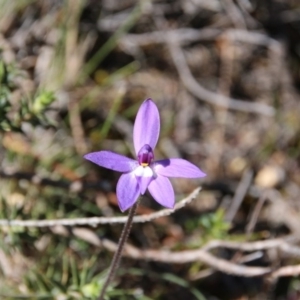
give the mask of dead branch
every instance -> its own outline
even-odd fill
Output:
[[[300,274],[300,265],[292,266],[285,266],[275,270],[268,267],[252,267],[230,262],[224,259],[218,258],[211,254],[203,248],[194,250],[178,251],[178,252],[154,250],[141,250],[131,245],[127,244],[125,247],[124,255],[130,258],[140,260],[149,260],[167,263],[182,264],[197,261],[201,261],[206,265],[214,269],[228,274],[246,277],[251,277],[269,275],[274,278],[285,276],[294,276]],[[224,245],[231,246],[236,246],[237,249],[259,249],[264,249],[279,246],[283,241],[279,239],[277,240],[261,241],[250,243],[243,243],[225,242]],[[99,241],[101,241],[101,246],[112,252],[116,250],[118,244],[106,239],[100,240],[97,242],[93,242],[94,245],[99,245]],[[212,241],[212,243],[221,245],[223,241]],[[300,251],[299,247],[297,251]],[[73,233],[79,237],[78,235]]]
[[[189,28],[177,28],[179,29],[168,30],[167,33],[173,36],[175,42],[184,45],[192,42],[199,41],[210,41],[214,40],[221,34],[220,30],[213,28],[207,28],[200,30]],[[153,44],[165,44],[166,42],[165,34],[161,31],[155,31],[151,32],[138,34],[128,34],[121,38],[119,42],[120,46],[125,48],[129,48],[132,46],[137,46],[141,47]]]
[[[127,220],[127,216],[123,217],[93,217],[87,218],[65,219],[41,220],[16,220],[0,219],[0,227],[7,226],[36,227],[50,227],[62,225],[65,226],[71,226],[84,225],[95,226],[99,224],[108,224],[125,223]],[[158,218],[170,215],[176,211],[182,208],[196,198],[201,189],[202,188],[198,187],[192,193],[182,200],[175,205],[174,209],[163,209],[157,212],[152,213],[148,215],[135,216],[133,220],[134,223],[142,223],[151,221]]]
[[[237,188],[234,196],[230,206],[227,212],[226,213],[225,220],[231,223],[238,210],[246,194],[248,189],[250,186],[253,176],[253,172],[247,169],[244,173],[242,178]]]
[[[262,193],[258,200],[252,213],[249,221],[246,227],[246,234],[248,238],[250,235],[253,231],[257,222],[259,215],[265,202],[267,198],[267,191],[266,191]]]
[[[157,261],[165,263],[171,263],[180,264],[192,262],[196,261],[200,261],[209,266],[215,269],[223,272],[229,274],[250,277],[264,275],[270,273],[271,269],[267,267],[250,267],[236,264],[220,258],[218,258],[207,252],[201,249],[194,250],[190,250],[174,252],[169,251],[149,250],[141,250],[136,248],[132,246],[126,245],[124,255],[135,259],[150,260]]]
[[[249,252],[254,251],[258,251],[272,249],[278,249],[283,252],[295,257],[300,257],[300,248],[289,243],[297,241],[297,239],[293,236],[287,236],[286,238],[282,238],[266,240],[253,242],[238,242],[228,241],[214,240],[210,242],[202,248],[205,250],[211,250],[215,248],[225,248],[243,251]]]
[[[189,92],[193,94],[196,97],[210,104],[222,107],[245,112],[251,112],[269,116],[273,116],[275,112],[274,108],[264,104],[234,99],[225,96],[208,90],[199,84],[193,76],[186,62],[183,51],[180,46],[193,41],[214,40],[221,35],[226,39],[259,45],[269,47],[270,50],[278,52],[280,45],[278,42],[259,32],[252,32],[240,29],[233,29],[225,31],[226,32],[217,29],[207,28],[202,30],[198,30],[187,28],[181,28],[176,30],[158,31],[141,34],[129,34],[122,38],[119,43],[124,47],[128,49],[135,47],[143,46],[155,43],[167,43],[172,58],[181,80]],[[166,40],[166,36],[171,37]]]
[[[179,251],[142,250],[128,244],[125,247],[124,255],[130,258],[140,260],[147,260],[178,264],[188,263],[196,261],[200,261],[211,268],[228,274],[246,277],[250,277],[268,275],[273,278],[285,276],[294,276],[300,274],[300,265],[292,266],[286,266],[273,270],[269,267],[253,267],[242,265],[246,258],[261,255],[261,250],[275,249],[279,248],[284,251],[288,250],[291,254],[291,249],[296,250],[299,257],[300,253],[300,248],[289,244],[288,241],[292,242],[298,240],[293,236],[287,236],[286,238],[252,242],[241,242],[221,241],[215,240],[200,249],[193,250]],[[60,235],[67,236],[71,233],[75,236],[97,247],[102,247],[112,252],[117,250],[117,244],[110,240],[101,238],[89,228],[70,228],[70,231],[66,230],[63,226],[51,227],[52,232]],[[216,257],[208,251],[216,247],[224,247],[232,249],[254,252],[248,256],[244,257],[237,262],[231,262],[221,258]]]
[[[201,86],[196,80],[192,74],[189,68],[185,59],[183,51],[179,45],[175,43],[171,40],[169,40],[168,48],[181,80],[188,91],[193,94],[197,98],[210,104],[219,106],[221,107],[239,111],[257,113],[262,114],[268,116],[273,116],[276,110],[272,107],[264,104],[246,101],[233,99],[220,94],[215,93],[208,90]]]
[[[128,34],[120,39],[119,44],[124,47],[127,48],[131,46],[137,46],[141,47],[153,44],[167,44],[166,35],[171,36],[174,42],[180,45],[186,45],[193,42],[210,41],[214,41],[221,36],[230,40],[235,41],[268,47],[272,50],[276,51],[281,44],[277,41],[269,37],[265,34],[261,32],[255,31],[249,31],[241,29],[232,29],[224,30],[213,28],[206,28],[199,30],[191,28],[180,28],[164,31],[156,31],[138,34]]]
[[[159,261],[165,263],[169,263],[182,264],[196,261],[200,261],[214,269],[228,274],[246,277],[269,275],[274,278],[285,276],[295,276],[300,274],[300,265],[292,266],[286,266],[273,270],[269,267],[251,267],[238,264],[219,258],[218,258],[204,250],[204,248],[195,250],[190,250],[174,252],[169,251],[151,250],[141,250],[128,244],[125,248],[124,255],[131,258],[145,260]],[[109,244],[109,249],[105,243],[101,244],[109,250],[112,250],[116,247],[116,243],[113,247],[111,241]],[[251,245],[246,243],[246,246],[251,246],[254,248],[258,246],[258,243],[262,243],[262,241],[255,242]],[[270,240],[265,246],[271,246],[271,244],[276,245],[279,241],[274,241]],[[300,251],[299,247],[297,251]]]
[[[243,28],[243,29],[247,27],[246,24],[245,20],[242,13],[239,8],[235,4],[232,0],[225,0],[220,3],[222,4],[225,11],[227,12],[228,16],[231,20],[231,21],[236,28]]]

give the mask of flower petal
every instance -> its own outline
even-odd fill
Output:
[[[118,203],[121,210],[123,212],[133,205],[136,201],[140,194],[140,191],[138,183],[136,178],[133,172],[132,172],[125,174],[121,175],[121,176],[118,182],[116,190],[117,193]]]
[[[201,171],[198,167],[191,163],[186,160],[178,158],[173,158],[169,159],[166,159],[158,161],[157,161],[152,165],[154,165],[154,169],[157,174],[169,177],[197,178],[204,177],[207,175],[205,173]]]
[[[175,203],[175,199],[174,192],[173,188],[168,178],[162,176],[158,176],[153,180],[152,180],[148,187],[149,192],[158,203],[168,208],[173,208]]]
[[[158,109],[155,103],[149,98],[144,101],[139,109],[135,120],[133,134],[133,139],[136,155],[142,147],[146,144],[150,145],[153,150],[157,143],[159,135],[160,127],[160,119]]]
[[[129,172],[135,169],[138,165],[137,161],[134,160],[126,157],[122,155],[109,151],[100,151],[98,152],[94,152],[84,155],[84,158],[102,167],[116,171],[123,172]]]
[[[146,167],[138,166],[134,171],[134,173],[137,179],[140,189],[141,194],[143,195],[148,187],[149,184],[153,178],[153,171],[150,167]]]

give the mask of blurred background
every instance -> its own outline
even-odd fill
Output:
[[[195,257],[188,263],[156,261],[142,256],[150,249],[159,256],[162,250],[174,252],[200,249],[219,240],[240,243],[259,241],[265,242],[292,237],[287,247],[294,249],[284,253],[276,245],[257,251],[216,247],[211,253],[222,260],[241,265],[278,269],[283,266],[298,266],[300,258],[299,240],[300,216],[300,159],[300,3],[296,0],[160,0],[155,1],[109,0],[0,0],[0,159],[0,219],[37,220],[102,216],[107,217],[123,215],[118,208],[115,189],[120,174],[96,166],[82,159],[85,153],[107,149],[132,157],[132,128],[136,112],[144,99],[150,97],[156,102],[161,114],[161,135],[155,154],[156,158],[182,157],[199,166],[208,176],[201,180],[173,180],[178,202],[200,185],[203,189],[193,202],[169,216],[147,223],[133,225],[129,243],[141,252],[139,259],[127,252],[106,299],[186,299],[284,299],[293,300],[300,299],[300,280],[296,269],[285,276],[267,276],[231,275]],[[122,225],[27,227],[2,225],[0,229],[0,299],[96,299],[106,274]],[[140,215],[154,212],[162,208],[147,194],[137,210]]]

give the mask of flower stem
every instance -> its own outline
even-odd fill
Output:
[[[129,212],[127,221],[124,226],[119,240],[118,245],[116,252],[115,252],[111,263],[110,266],[109,272],[107,277],[102,288],[101,293],[99,297],[99,300],[104,300],[104,297],[107,289],[114,276],[116,270],[119,265],[124,247],[129,235],[131,228],[134,215],[135,215],[138,204],[138,200],[131,208]]]

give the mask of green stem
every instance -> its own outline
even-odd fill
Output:
[[[114,276],[116,270],[119,265],[124,247],[129,235],[131,228],[134,215],[135,215],[138,204],[138,200],[131,208],[129,212],[127,221],[124,226],[119,241],[117,249],[113,257],[112,261],[110,265],[110,269],[107,277],[102,288],[101,293],[99,297],[99,300],[104,300],[104,297],[107,289]]]

